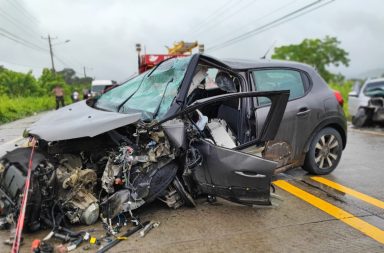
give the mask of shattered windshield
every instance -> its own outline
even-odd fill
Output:
[[[378,82],[368,83],[363,91],[364,95],[369,96],[384,96],[384,81],[382,82]]]
[[[177,94],[180,85],[183,79],[188,65],[191,58],[189,56],[184,58],[173,58],[163,62],[153,71],[150,71],[142,74],[136,77],[100,96],[94,107],[105,110],[123,113],[142,112],[143,114],[143,119],[160,119],[165,115]]]

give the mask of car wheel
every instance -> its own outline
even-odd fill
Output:
[[[312,140],[310,145],[309,150],[306,155],[305,162],[303,168],[311,174],[322,175],[328,174],[332,172],[337,166],[340,160],[342,153],[343,146],[341,137],[338,131],[333,128],[324,128],[317,133]]]

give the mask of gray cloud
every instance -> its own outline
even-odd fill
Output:
[[[306,0],[269,1],[265,0],[212,1],[196,0],[192,2],[171,0],[166,1],[144,0],[117,1],[85,0],[29,0],[16,0],[39,21],[30,18],[10,0],[0,0],[0,27],[41,47],[48,50],[47,42],[39,37],[49,34],[58,37],[55,44],[70,38],[70,43],[54,46],[54,52],[61,61],[56,60],[57,69],[72,67],[81,75],[83,66],[87,67],[88,74],[99,79],[113,79],[121,81],[136,71],[137,58],[134,46],[137,41],[145,45],[147,53],[166,53],[165,45],[171,46],[173,42],[181,40],[197,41],[204,43],[206,48],[266,23],[312,1]],[[350,76],[372,69],[380,68],[384,54],[384,49],[381,45],[384,40],[384,19],[381,13],[384,8],[384,2],[377,0],[360,1],[356,0],[337,0],[329,5],[231,46],[208,53],[218,57],[235,58],[260,58],[275,41],[277,46],[299,42],[305,38],[321,38],[327,35],[336,36],[342,42],[341,46],[350,53],[351,63],[349,68],[341,67],[334,70]],[[49,54],[17,44],[0,36],[0,63],[12,69],[24,71],[32,68],[34,75],[40,75],[41,68],[50,66]],[[6,19],[4,13],[16,19],[18,26]],[[223,9],[225,3],[233,8]]]

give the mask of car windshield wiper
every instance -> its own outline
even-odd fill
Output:
[[[153,115],[153,119],[155,119],[156,118],[158,114],[163,100],[166,93],[168,87],[171,82],[173,82],[174,78],[173,80],[173,76],[167,83],[162,96],[160,101]]]

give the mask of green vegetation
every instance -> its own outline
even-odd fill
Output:
[[[65,103],[67,104],[71,102],[70,95],[75,89],[81,94],[84,88],[90,89],[91,78],[80,78],[75,76],[75,72],[71,69],[65,69],[59,72],[55,73],[48,69],[43,69],[41,76],[39,78],[35,78],[31,72],[23,73],[12,71],[0,66],[0,124],[11,121],[31,115],[37,112],[54,109],[55,107],[55,98],[51,90],[57,85],[63,87],[65,94]]]
[[[323,40],[319,39],[305,39],[299,44],[294,44],[275,48],[274,53],[272,56],[273,59],[279,59],[295,61],[302,62],[310,65],[316,68],[320,74],[327,82],[334,81],[339,81],[343,79],[343,76],[339,74],[334,74],[329,71],[325,68],[331,65],[338,66],[341,64],[348,66],[349,62],[348,53],[343,49],[339,47],[340,41],[336,40],[338,38],[326,36]]]
[[[26,97],[10,98],[6,96],[0,96],[0,123],[4,123],[28,116],[40,111],[49,110],[55,108],[54,104],[55,102],[53,96],[31,97]]]
[[[344,100],[344,107],[343,105],[344,112],[348,120],[350,120],[350,115],[348,109],[348,93],[352,90],[353,82],[351,81],[346,81],[339,84],[340,83],[331,82],[329,83],[329,87],[334,90],[338,90],[341,94]]]

